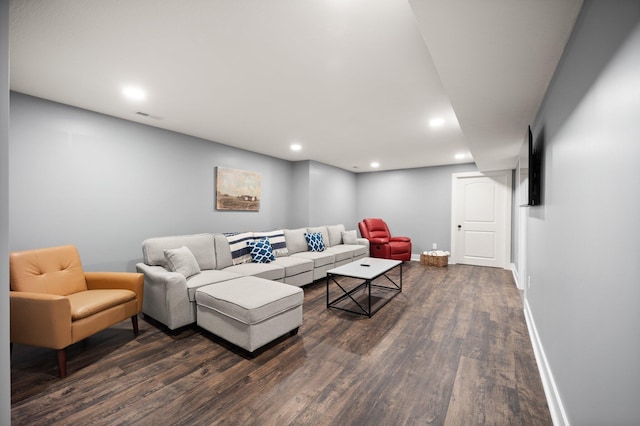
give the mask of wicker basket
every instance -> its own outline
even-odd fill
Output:
[[[420,261],[421,265],[433,266],[440,267],[446,267],[448,264],[448,256],[444,255],[440,256],[424,254],[420,254]]]

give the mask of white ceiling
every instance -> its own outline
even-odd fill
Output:
[[[514,169],[527,126],[533,121],[580,9],[583,0],[194,0],[187,2],[163,0],[10,0],[10,44],[11,90],[198,137],[287,160],[313,160],[355,172],[371,171],[370,162],[379,161],[379,171],[475,161],[481,170]],[[136,85],[147,91],[146,99],[135,102],[121,96],[125,85]],[[431,128],[428,123],[435,116],[445,119],[441,128]],[[288,148],[293,142],[302,145],[302,150],[294,153]],[[466,154],[464,159],[456,160],[454,154]]]

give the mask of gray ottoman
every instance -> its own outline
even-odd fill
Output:
[[[197,312],[196,316],[198,325],[210,332],[250,352],[254,351],[262,346],[287,333],[295,335],[302,324],[302,306],[304,294],[302,288],[251,276],[246,276],[201,287],[196,290],[195,297]]]

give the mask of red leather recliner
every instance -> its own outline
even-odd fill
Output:
[[[370,256],[376,258],[382,258],[406,261],[410,260],[412,247],[411,240],[409,237],[392,237],[387,225],[381,218],[367,218],[358,224],[362,237],[370,241]]]

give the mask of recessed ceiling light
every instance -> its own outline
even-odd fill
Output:
[[[145,93],[141,88],[133,86],[128,86],[123,89],[122,93],[128,98],[132,100],[140,100],[144,99],[146,95]]]
[[[436,117],[438,118],[434,118],[429,121],[429,126],[433,128],[435,128],[440,127],[444,125],[444,119],[440,117]]]
[[[462,153],[459,153],[455,155],[455,159],[460,160],[464,159],[466,156],[466,155]]]
[[[300,151],[302,148],[300,144],[291,144],[290,147],[291,150],[294,151]]]
[[[373,168],[377,168],[381,165],[377,162],[373,162],[369,165]]]

